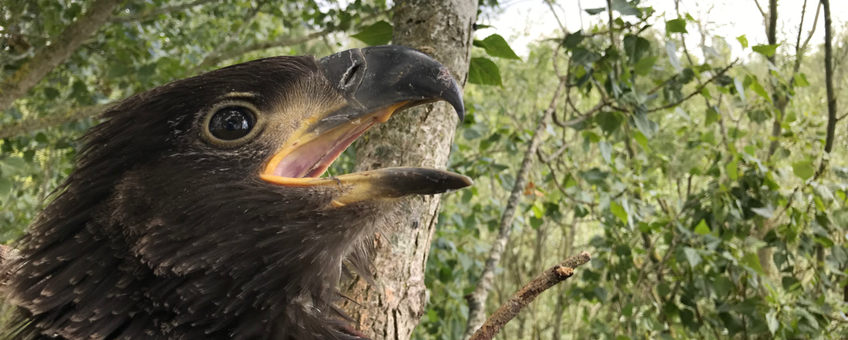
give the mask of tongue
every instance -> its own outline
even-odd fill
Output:
[[[371,123],[361,124],[345,132],[341,132],[334,136],[323,136],[309,142],[299,147],[284,157],[276,167],[273,175],[283,177],[295,178],[308,177],[317,177],[324,173],[334,160],[338,158],[344,150],[369,128],[377,122],[369,122]]]

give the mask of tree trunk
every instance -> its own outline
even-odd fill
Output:
[[[375,266],[376,287],[358,278],[345,293],[355,302],[343,306],[354,319],[364,334],[376,340],[408,340],[426,309],[427,293],[424,283],[424,270],[436,221],[440,200],[438,196],[427,197],[413,197],[405,199],[402,211],[389,217],[389,221],[396,226],[396,233],[390,237],[378,239]],[[357,142],[357,171],[379,168],[404,166],[446,168],[457,122],[453,108],[444,102],[420,106],[395,115],[386,123],[373,128]],[[472,26],[476,19],[477,0],[401,0],[395,2],[393,19],[394,27],[393,43],[417,49],[430,55],[446,66],[461,86],[466,82],[473,31]]]

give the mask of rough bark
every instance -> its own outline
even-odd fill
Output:
[[[376,287],[359,278],[349,286],[346,293],[354,302],[343,306],[354,319],[364,334],[376,340],[394,340],[409,339],[414,328],[425,311],[427,295],[424,279],[424,270],[436,221],[440,201],[438,196],[428,197],[413,197],[405,200],[402,211],[389,217],[389,221],[395,225],[397,231],[389,238],[378,238],[375,265]],[[387,167],[407,166],[445,168],[458,119],[450,105],[440,102],[417,107],[395,115],[391,120],[372,129],[357,142],[357,171]],[[449,68],[454,78],[464,86],[469,64],[472,32],[472,26],[476,19],[477,2],[473,0],[401,0],[395,2],[393,20],[394,28],[393,43],[414,48],[429,54]]]
[[[23,95],[33,87],[44,77],[69,57],[88,37],[99,29],[108,20],[116,6],[124,0],[97,0],[92,3],[90,8],[84,15],[68,26],[47,46],[38,51],[32,59],[27,62],[11,76],[0,84],[0,111],[8,109],[15,100]]]

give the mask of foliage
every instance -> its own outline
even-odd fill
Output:
[[[688,13],[660,15],[636,1],[613,0],[613,23],[607,23],[608,8],[586,9],[597,18],[594,26],[531,46],[529,56],[519,58],[504,38],[479,25],[466,92],[467,118],[459,129],[448,168],[476,179],[475,187],[444,197],[424,280],[430,292],[429,309],[416,331],[416,339],[460,339],[468,312],[464,300],[481,272],[522,156],[561,78],[568,79],[529,177],[489,304],[491,311],[535,274],[570,255],[586,249],[594,255],[590,266],[582,267],[568,283],[547,292],[505,328],[504,339],[783,338],[841,338],[848,332],[842,295],[848,268],[848,208],[848,161],[838,146],[845,146],[845,135],[837,133],[837,151],[829,156],[821,153],[826,125],[821,53],[808,53],[796,72],[792,65],[797,59],[787,44],[749,46],[748,37],[713,37]],[[0,118],[0,128],[16,122],[60,115],[71,110],[115,101],[138,92],[226,64],[278,54],[329,54],[345,44],[382,44],[392,39],[385,1],[354,1],[344,6],[332,1],[213,1],[160,14],[153,11],[190,2],[155,0],[127,3],[121,13]],[[0,243],[17,238],[71,169],[79,136],[97,120],[88,118],[0,140]],[[7,0],[0,10],[4,54],[0,55],[0,77],[5,79],[52,37],[87,9],[91,1]],[[353,147],[329,171],[333,174],[352,171]],[[701,61],[681,37],[704,34]],[[307,37],[299,43],[263,49],[249,47]],[[847,86],[844,61],[837,70],[838,88]],[[729,44],[743,46],[746,55],[731,56]],[[840,35],[841,56],[848,50],[848,34]],[[782,130],[774,139],[771,134],[775,118]],[[480,1],[481,6],[497,7],[497,1]],[[822,159],[830,160],[824,172],[819,171]],[[333,32],[350,32],[353,41]]]
[[[732,56],[726,40],[713,38],[687,13],[666,21],[634,2],[628,7],[614,1],[614,45],[604,23],[533,47],[523,63],[500,61],[503,88],[470,86],[465,90],[469,113],[456,142],[450,169],[476,178],[475,188],[445,199],[426,274],[431,307],[415,334],[418,339],[460,339],[468,311],[462,297],[472,291],[484,264],[514,177],[535,125],[558,85],[553,59],[563,78],[568,71],[568,92],[560,98],[556,113],[562,118],[548,126],[543,149],[536,161],[489,304],[490,312],[538,272],[583,249],[593,254],[592,267],[577,270],[580,281],[548,292],[510,323],[502,335],[504,339],[783,338],[842,338],[847,331],[843,298],[848,257],[845,154],[823,155],[825,116],[823,77],[809,70],[821,69],[821,53],[810,54],[797,74],[792,68],[794,57],[777,45],[747,46],[747,37],[737,38],[750,55]],[[768,156],[772,118],[779,113],[779,99],[789,94],[776,154]],[[682,36],[705,34],[704,59],[699,61],[682,43]],[[829,158],[832,171],[817,172],[823,158]],[[586,10],[605,23],[606,9]],[[727,69],[737,56],[745,59],[744,65]],[[775,55],[777,65],[764,59]],[[845,143],[837,133],[837,146]],[[590,114],[599,102],[603,108]],[[663,33],[650,27],[665,27]]]

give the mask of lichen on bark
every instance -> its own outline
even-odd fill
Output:
[[[424,280],[424,270],[436,222],[440,200],[439,196],[413,197],[405,199],[399,212],[388,217],[398,231],[389,238],[378,238],[375,262],[376,287],[359,278],[346,287],[346,295],[357,303],[347,303],[343,306],[352,316],[362,332],[375,340],[408,339],[426,310],[427,296]],[[446,168],[457,122],[452,106],[440,102],[416,107],[396,115],[388,122],[372,129],[356,143],[357,171],[379,168],[400,166]],[[467,76],[473,31],[472,26],[476,19],[477,4],[476,0],[396,0],[393,12],[394,33],[392,43],[417,49],[430,55],[446,66],[460,85],[464,86]]]

